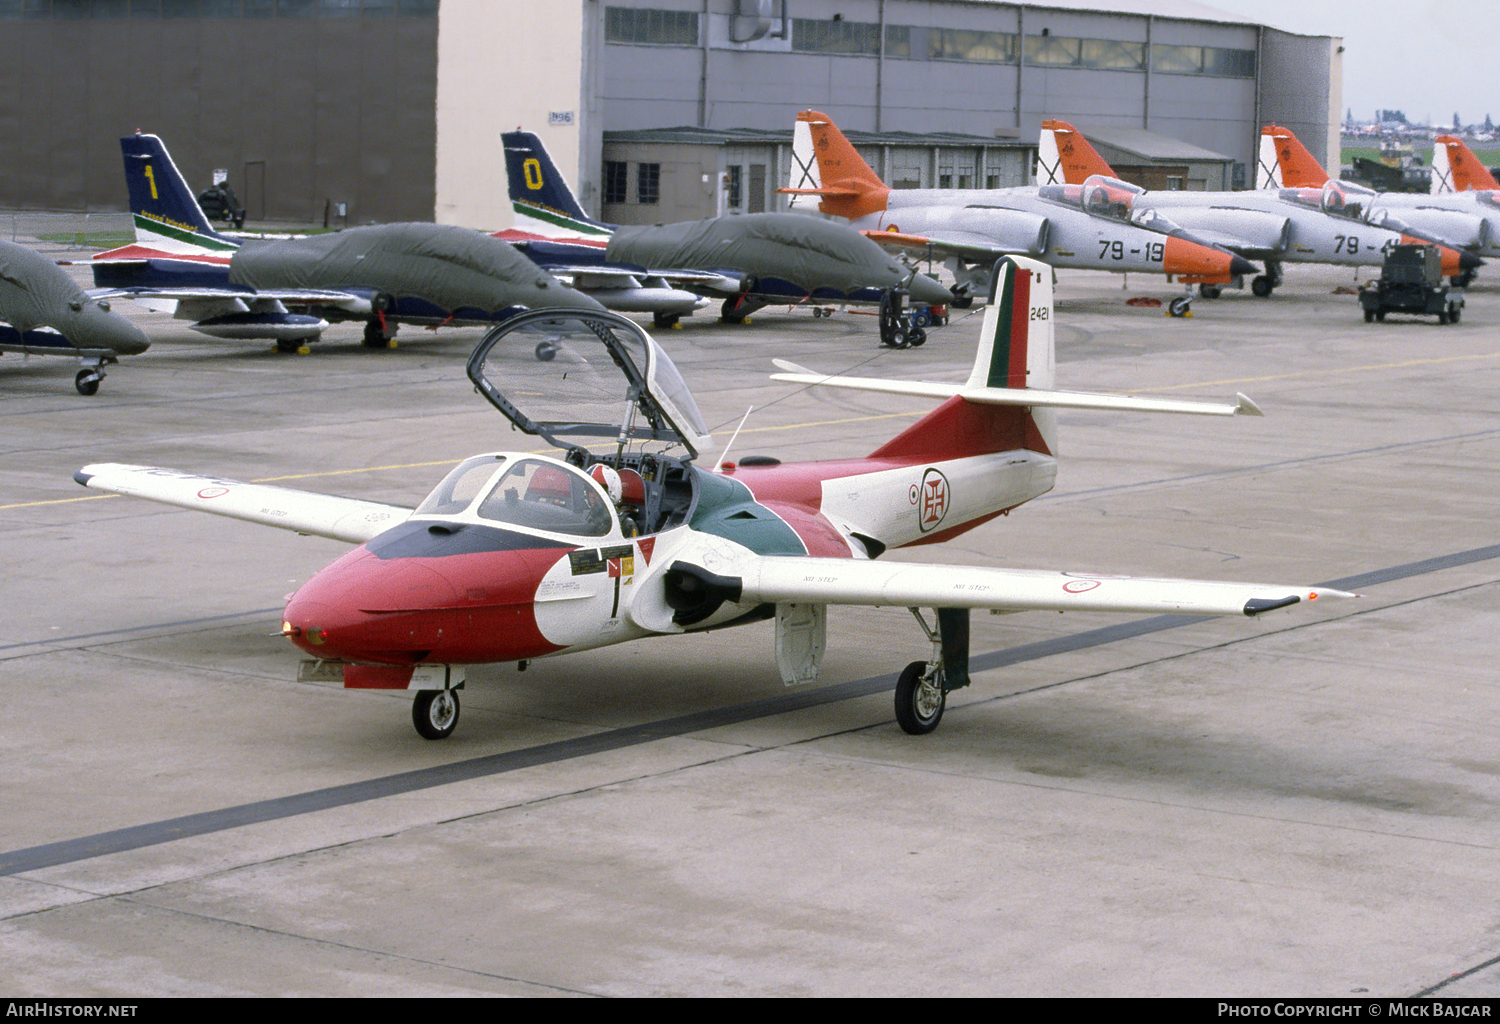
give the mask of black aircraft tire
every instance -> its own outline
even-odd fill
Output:
[[[923,345],[927,339],[927,333],[920,327],[914,327],[908,332],[907,337],[908,344],[912,347],[919,347]]]
[[[102,378],[94,370],[84,369],[79,371],[75,377],[75,387],[79,394],[85,396],[93,396],[98,392]]]
[[[1169,301],[1168,310],[1171,316],[1180,318],[1186,316],[1191,310],[1191,299],[1187,296],[1176,296]]]
[[[929,695],[923,695],[922,679],[927,667],[925,662],[917,661],[908,665],[899,678],[895,690],[895,716],[900,727],[909,735],[924,735],[933,732],[941,721],[946,704],[946,693],[939,689],[939,696],[934,702]]]
[[[1207,299],[1215,299],[1220,298],[1222,291],[1222,287],[1218,285],[1203,283],[1198,286],[1198,290],[1200,297]]]
[[[737,311],[741,301],[739,296],[732,296],[725,299],[721,307],[721,318],[724,322],[735,323],[742,323],[746,315]]]
[[[545,362],[552,361],[555,357],[557,353],[557,348],[556,344],[548,340],[544,340],[536,344],[534,353],[537,360]]]
[[[458,692],[454,690],[423,690],[416,693],[412,710],[413,722],[419,734],[427,740],[438,740],[449,737],[456,727],[460,712]]]
[[[1461,311],[1462,307],[1454,303],[1450,303],[1448,307],[1448,317],[1450,323],[1455,324],[1460,321]]]
[[[681,314],[676,314],[657,313],[653,315],[653,326],[659,329],[669,329],[675,326],[681,320]]]
[[[1258,297],[1267,297],[1271,295],[1275,286],[1271,279],[1265,275],[1261,275],[1253,278],[1251,290],[1253,294]]]

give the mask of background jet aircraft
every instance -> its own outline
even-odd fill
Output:
[[[908,733],[928,733],[940,724],[947,692],[968,684],[970,609],[1258,614],[1340,594],[1302,586],[1126,578],[1110,575],[877,560],[888,549],[951,539],[1051,489],[1056,474],[1057,408],[1225,415],[1258,411],[1246,400],[1216,404],[1055,391],[1050,267],[1009,257],[998,263],[971,376],[962,385],[831,377],[794,369],[777,379],[939,399],[941,406],[863,458],[706,471],[691,462],[709,438],[691,395],[665,353],[637,324],[613,313],[526,313],[487,335],[468,361],[468,377],[515,427],[563,449],[560,459],[522,451],[477,455],[459,464],[416,509],[136,466],[90,464],[74,475],[85,486],[356,543],[357,547],[312,577],[288,600],[281,633],[320,663],[341,668],[345,687],[414,690],[413,723],[429,740],[447,737],[456,725],[466,665],[527,660],[666,634],[677,634],[775,618],[777,665],[787,683],[815,680],[826,647],[827,605],[903,606],[916,613],[932,654],[907,666],[896,689],[895,716]],[[543,336],[559,347],[555,362],[537,362],[528,355]],[[934,609],[932,627],[918,610]]]
[[[1285,192],[1295,190],[1330,214],[1396,228],[1481,256],[1500,256],[1500,192],[1489,190],[1439,193],[1430,195],[1377,191],[1358,184],[1331,178],[1290,130],[1275,125],[1263,127],[1258,174],[1262,188],[1278,188]],[[1435,141],[1433,183],[1452,178],[1450,158],[1457,151],[1459,172],[1465,182],[1478,182],[1478,173],[1489,174],[1461,141],[1450,135]],[[1460,277],[1464,284],[1473,277],[1474,267],[1465,267]]]
[[[129,298],[193,323],[193,329],[214,337],[241,339],[269,338],[289,352],[318,337],[331,321],[364,321],[366,347],[386,347],[400,323],[461,326],[496,322],[518,307],[600,308],[595,301],[563,285],[505,243],[476,231],[436,224],[403,224],[356,228],[334,234],[279,241],[242,241],[214,232],[157,136],[135,135],[120,139],[137,243],[96,255],[90,262],[96,286],[107,296]]]
[[[804,216],[775,213],[749,214],[654,226],[616,227],[588,217],[536,135],[519,131],[504,134],[509,189],[517,227],[498,236],[512,239],[552,272],[565,275],[572,263],[599,259],[599,246],[610,263],[673,269],[648,271],[690,290],[722,299],[721,316],[738,322],[765,305],[801,302],[878,303],[887,308],[891,291],[903,288],[913,301],[924,306],[946,303],[952,297],[936,280],[914,272],[845,226]],[[896,340],[885,335],[896,313],[887,314],[882,341]],[[672,322],[657,318],[658,327]]]
[[[1430,243],[1428,237],[1330,215],[1321,209],[1320,197],[1293,189],[1232,192],[1148,191],[1120,180],[1077,129],[1064,121],[1046,120],[1042,125],[1039,147],[1040,179],[1054,186],[1083,186],[1083,201],[1118,211],[1155,211],[1246,256],[1266,261],[1266,273],[1253,279],[1252,290],[1256,296],[1269,296],[1282,280],[1282,262],[1335,264],[1354,267],[1380,265],[1390,247],[1402,243]],[[1444,274],[1456,275],[1483,263],[1475,254],[1441,246]],[[1219,294],[1217,285],[1199,286],[1206,298]]]
[[[0,338],[0,352],[17,352],[29,355],[76,355],[82,367],[75,376],[75,388],[83,395],[95,395],[105,374],[103,364],[118,362],[118,356],[143,353],[150,344],[144,333],[127,319],[111,311],[109,300],[90,297],[64,270],[27,247],[8,241],[0,241]]]
[[[904,246],[946,257],[957,282],[954,293],[960,303],[970,299],[998,256],[1015,253],[1042,260],[1053,267],[1180,275],[1189,280],[1222,283],[1258,269],[1243,258],[1195,238],[1162,216],[1120,221],[1092,217],[1082,210],[1044,198],[1035,186],[989,190],[951,189],[892,190],[874,172],[826,114],[803,110],[794,126],[793,183],[780,191],[793,195],[792,207],[811,207],[844,219],[886,245]],[[1179,296],[1170,307],[1175,316],[1188,313],[1188,296]]]

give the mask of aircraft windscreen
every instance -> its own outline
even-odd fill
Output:
[[[433,490],[416,509],[415,515],[456,515],[466,510],[495,474],[497,468],[507,460],[504,455],[484,455],[467,459],[452,470]]]
[[[1322,190],[1317,188],[1301,187],[1297,188],[1283,188],[1278,191],[1279,198],[1283,201],[1311,209],[1320,210],[1322,206]]]
[[[1182,230],[1178,224],[1160,212],[1149,208],[1132,210],[1128,218],[1130,223],[1138,227],[1158,233],[1165,234],[1171,234]]]
[[[1100,175],[1092,175],[1082,185],[1082,203],[1084,210],[1092,215],[1123,222],[1129,222],[1133,198],[1143,193],[1143,189],[1120,180]]]
[[[674,365],[637,324],[613,314],[554,315],[544,311],[516,317],[487,334],[469,360],[468,374],[482,393],[521,429],[541,435],[556,445],[597,450],[627,446],[665,454],[678,445],[692,454],[707,434],[701,415]]]
[[[1364,219],[1378,193],[1371,189],[1349,182],[1330,178],[1321,189],[1320,208],[1330,215],[1359,220]]]
[[[1074,184],[1054,184],[1040,186],[1038,193],[1040,198],[1075,208],[1082,208],[1082,186]]]

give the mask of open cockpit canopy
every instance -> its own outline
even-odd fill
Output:
[[[560,313],[544,310],[518,315],[488,332],[470,356],[466,372],[481,393],[517,427],[568,451],[591,456],[587,463],[607,453],[642,452],[692,459],[710,438],[692,395],[669,357],[641,327],[625,317],[605,312]]]

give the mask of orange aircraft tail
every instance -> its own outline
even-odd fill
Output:
[[[1275,125],[1263,126],[1257,171],[1257,187],[1262,189],[1279,188],[1321,188],[1329,179],[1327,172],[1300,142],[1291,130]]]
[[[1038,184],[1083,184],[1091,175],[1101,175],[1114,178],[1118,177],[1110,166],[1093,148],[1076,128],[1064,121],[1050,119],[1042,121],[1038,152]]]
[[[1477,190],[1500,190],[1500,184],[1490,172],[1468,148],[1462,140],[1452,135],[1439,135],[1434,140],[1431,194]]]
[[[791,186],[777,191],[792,195],[791,208],[811,205],[811,197],[819,197],[817,208],[821,212],[851,220],[884,210],[890,189],[859,155],[853,146],[827,115],[809,110],[798,113],[794,129],[793,160],[793,180]]]

